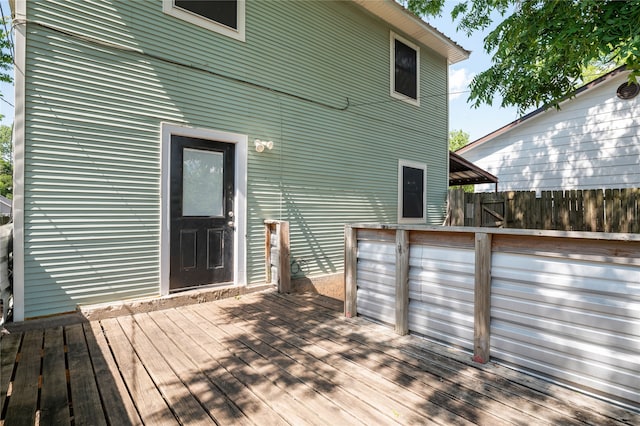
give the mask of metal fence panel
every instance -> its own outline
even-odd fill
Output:
[[[357,281],[357,308],[358,314],[376,321],[393,325],[395,318],[395,244],[390,242],[359,242],[358,246]]]
[[[409,264],[409,330],[439,341],[468,349],[473,349],[474,306],[474,251],[429,246],[416,244],[411,246]]]
[[[532,254],[494,253],[492,259],[491,335],[492,356],[503,361],[534,370],[555,378],[640,403],[640,381],[637,376],[640,369],[640,277],[638,267],[600,262],[591,262],[568,259],[554,259]]]

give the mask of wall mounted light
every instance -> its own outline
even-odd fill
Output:
[[[255,148],[257,152],[263,152],[265,148],[269,150],[273,149],[273,141],[265,141],[257,139],[255,139],[254,144],[255,144]]]

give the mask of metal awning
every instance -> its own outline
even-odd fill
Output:
[[[494,183],[497,189],[498,178],[455,153],[450,151],[449,154],[449,186],[474,184]]]

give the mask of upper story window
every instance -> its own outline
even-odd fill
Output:
[[[245,41],[245,0],[163,0],[163,11],[168,14],[175,17],[205,28],[241,41]]]
[[[419,87],[420,75],[419,52],[419,47],[391,31],[391,68],[390,72],[391,80],[391,96],[400,99],[404,100],[414,105],[419,106],[419,96],[420,92]]]

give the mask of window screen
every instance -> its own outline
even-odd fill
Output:
[[[422,169],[405,166],[402,166],[402,218],[417,218],[419,219],[424,217],[424,170]]]
[[[238,29],[237,9],[238,7],[237,0],[175,0],[175,6],[191,12],[234,29]]]
[[[395,52],[394,56],[395,62],[394,91],[413,99],[417,99],[417,54],[416,50],[397,39],[395,39]]]

